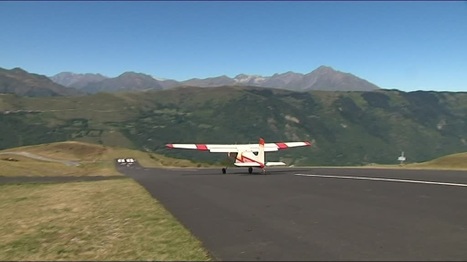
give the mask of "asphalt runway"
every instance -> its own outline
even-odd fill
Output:
[[[378,261],[383,260],[452,261],[467,261],[467,172],[388,169],[308,168],[270,168],[267,175],[249,174],[245,168],[230,168],[225,176],[218,169],[153,169],[143,168],[137,165],[130,167],[118,167],[119,171],[134,179],[143,186],[201,241],[216,259],[224,261],[252,260],[301,260],[312,261],[339,260]]]

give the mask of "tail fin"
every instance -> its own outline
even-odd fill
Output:
[[[260,138],[259,141],[259,150],[258,154],[257,158],[258,156],[258,161],[263,164],[265,163],[265,161],[264,146],[265,142],[263,138]]]

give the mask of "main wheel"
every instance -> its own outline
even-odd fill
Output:
[[[253,169],[254,168],[250,167],[248,169],[249,174],[252,174]]]
[[[222,168],[222,174],[226,174],[226,168]]]

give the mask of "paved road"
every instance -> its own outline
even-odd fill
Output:
[[[271,169],[269,175],[249,174],[241,169],[229,170],[230,174],[222,175],[218,169],[147,169],[136,165],[132,167],[118,167],[121,172],[131,177],[141,184],[204,243],[207,249],[219,260],[372,260],[439,260],[467,260],[467,172],[406,170],[325,168],[305,168]]]

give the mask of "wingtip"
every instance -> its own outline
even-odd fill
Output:
[[[313,144],[311,142],[307,141],[305,141],[306,146],[310,146]]]
[[[174,148],[173,144],[166,144],[166,147],[172,149]]]

